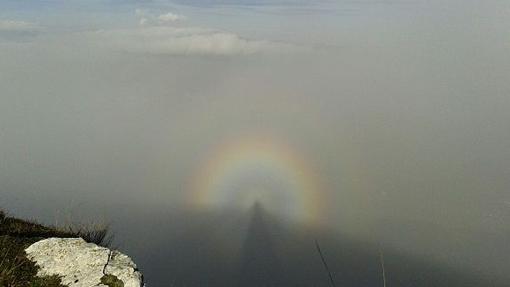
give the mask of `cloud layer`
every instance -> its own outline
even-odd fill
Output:
[[[181,27],[151,26],[133,29],[115,30],[104,30],[93,33],[93,37],[97,37],[98,41],[115,49],[131,52],[143,52],[157,54],[182,55],[246,55],[260,53],[270,53],[286,51],[290,51],[296,49],[290,45],[261,40],[254,40],[246,39],[234,33],[218,31],[213,29],[196,27]]]
[[[0,40],[14,41],[25,40],[30,37],[37,35],[42,30],[40,26],[34,23],[25,21],[13,20],[0,20]]]
[[[158,15],[154,15],[144,10],[136,9],[135,14],[139,19],[139,27],[123,29],[103,30],[88,33],[89,39],[100,44],[112,49],[130,52],[173,55],[248,55],[262,53],[269,53],[288,52],[300,50],[297,46],[289,44],[264,40],[258,40],[245,38],[235,33],[204,27],[199,27],[181,23],[187,20],[186,16],[170,12]]]
[[[98,47],[110,50],[127,52],[182,56],[198,55],[225,56],[284,53],[302,51],[306,48],[283,42],[246,38],[232,31],[227,31],[205,26],[194,24],[184,15],[170,11],[158,12],[142,9],[136,9],[134,13],[138,24],[133,26],[105,27],[90,29],[86,27],[79,30],[70,29],[66,32],[51,29],[45,30],[46,37],[42,37],[37,40],[51,45],[55,39],[59,38],[79,46]],[[34,36],[40,35],[43,30],[39,25],[28,21],[0,20],[0,40],[7,42],[32,41]]]
[[[37,31],[41,28],[39,26],[33,23],[24,21],[10,20],[0,20],[0,32],[32,32]]]

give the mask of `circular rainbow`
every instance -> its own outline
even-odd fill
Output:
[[[247,208],[259,201],[273,212],[280,213],[290,219],[314,223],[319,219],[324,207],[326,200],[321,192],[319,179],[316,173],[307,163],[301,155],[296,152],[288,145],[267,137],[251,137],[227,142],[212,151],[192,180],[192,191],[189,195],[189,200],[193,205],[204,208],[211,207],[240,206]],[[256,184],[268,180],[274,188],[264,188],[264,184]]]

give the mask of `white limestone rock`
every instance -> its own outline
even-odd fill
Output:
[[[135,264],[128,256],[117,251],[112,251],[109,262],[106,266],[105,270],[105,274],[114,275],[124,283],[124,287],[138,287],[142,286],[142,278],[141,274],[137,270],[137,268]]]
[[[129,257],[117,251],[112,251],[106,248],[87,242],[80,238],[48,238],[35,243],[26,249],[27,256],[30,260],[34,261],[39,268],[38,276],[49,276],[56,275],[61,277],[62,284],[71,287],[105,287],[101,282],[101,278],[105,275],[114,275],[123,282],[125,287],[139,287],[143,286],[142,277],[141,273],[137,271],[136,265]]]

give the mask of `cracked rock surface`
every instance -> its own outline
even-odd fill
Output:
[[[71,287],[95,287],[106,286],[101,283],[101,278],[105,275],[114,275],[123,282],[125,287],[139,287],[143,286],[142,277],[141,273],[137,271],[136,265],[129,257],[117,251],[112,251],[108,248],[100,247],[94,244],[85,242],[82,238],[48,238],[35,243],[26,249],[27,256],[30,260],[34,261],[39,268],[38,276],[48,276],[57,275],[61,277],[62,284]]]

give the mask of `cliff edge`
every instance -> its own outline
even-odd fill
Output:
[[[68,227],[64,229],[44,226],[34,222],[6,216],[4,212],[0,211],[0,287],[106,287],[143,287],[143,276],[138,270],[136,264],[125,254],[108,248],[109,239],[106,230],[88,230],[81,228],[74,231]]]

